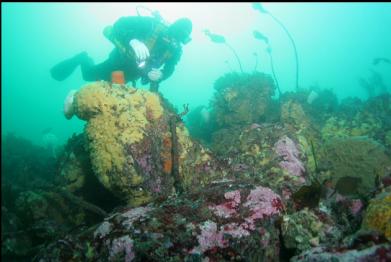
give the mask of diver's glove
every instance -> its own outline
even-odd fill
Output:
[[[129,44],[132,48],[134,51],[136,58],[137,65],[138,64],[144,64],[143,62],[150,56],[149,51],[146,45],[142,42],[136,39],[131,39],[133,40],[130,40]]]
[[[151,80],[149,81],[155,82],[159,81],[162,78],[163,74],[160,70],[156,68],[151,68],[153,69],[149,72],[148,73],[148,78]]]

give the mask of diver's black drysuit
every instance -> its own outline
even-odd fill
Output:
[[[134,81],[141,77],[145,85],[149,80],[146,74],[153,68],[159,68],[164,64],[161,81],[165,80],[173,74],[176,65],[180,59],[182,53],[182,49],[181,45],[171,39],[168,34],[168,28],[155,18],[149,17],[131,16],[129,17],[123,17],[116,21],[111,30],[111,40],[115,40],[118,45],[132,53],[131,47],[129,45],[130,40],[135,39],[142,41],[149,49],[150,55],[146,62],[146,65],[142,68],[138,68],[137,64],[134,58],[126,55],[117,46],[112,51],[106,61],[96,65],[86,52],[83,52],[54,66],[51,70],[51,74],[54,79],[61,81],[67,78],[75,69],[79,65],[81,66],[82,76],[85,81],[96,81],[100,80],[111,81],[111,72],[119,70],[124,71],[125,82]]]

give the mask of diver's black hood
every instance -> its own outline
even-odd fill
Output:
[[[173,38],[184,44],[185,44],[190,41],[190,35],[192,31],[192,23],[190,19],[186,18],[181,18],[176,21],[171,25],[169,26],[168,31],[168,35]]]

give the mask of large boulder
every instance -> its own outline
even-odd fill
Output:
[[[377,181],[386,174],[386,170],[391,166],[391,161],[383,146],[374,140],[367,137],[350,137],[348,138],[334,138],[325,143],[321,151],[320,158],[320,165],[328,168],[329,172],[324,174],[323,179],[329,179],[331,187],[337,189],[340,194],[347,196],[364,196],[376,189]]]
[[[216,91],[211,102],[212,112],[212,120],[218,129],[230,127],[237,125],[245,125],[262,121],[267,117],[268,107],[271,105],[272,101],[271,97],[274,95],[275,87],[273,79],[269,75],[259,72],[255,72],[251,74],[228,73],[221,77],[215,82],[214,87]]]
[[[288,198],[309,180],[309,162],[308,160],[311,156],[309,149],[309,143],[304,136],[297,134],[285,125],[277,124],[260,124],[254,123],[250,125],[244,126],[240,129],[223,129],[218,132],[219,136],[213,139],[213,148],[227,163],[226,165],[231,173],[236,177],[245,178],[252,178],[261,181],[284,197]]]
[[[73,104],[73,109],[77,117],[86,121],[85,132],[87,139],[87,150],[90,158],[93,171],[102,185],[118,197],[127,200],[129,204],[136,206],[147,203],[156,197],[167,196],[177,191],[203,184],[217,175],[212,165],[213,159],[210,153],[200,145],[190,139],[189,134],[179,117],[158,94],[124,85],[111,84],[107,82],[101,81],[88,84],[76,92]]]

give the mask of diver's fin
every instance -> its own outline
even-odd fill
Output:
[[[83,52],[71,58],[65,60],[59,63],[53,67],[51,68],[50,73],[53,78],[58,81],[62,81],[69,77],[71,75],[78,65],[80,65],[88,56],[86,52]]]

